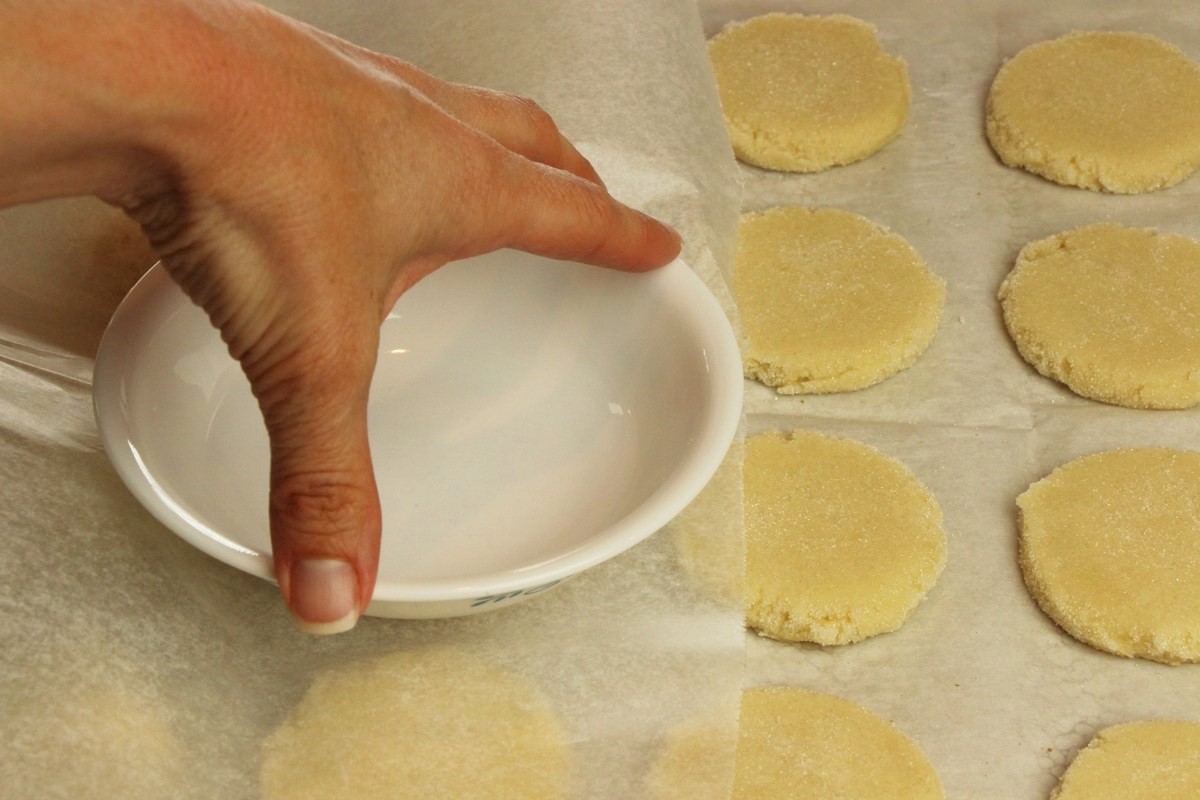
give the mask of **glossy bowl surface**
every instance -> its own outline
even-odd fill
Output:
[[[369,614],[415,618],[478,613],[525,599],[636,544],[663,526],[697,494],[714,472],[736,431],[742,399],[742,370],[737,345],[725,315],[702,281],[681,261],[645,275],[632,275],[503,251],[442,267],[405,294],[383,324],[379,359],[370,397],[369,430],[385,522],[379,576]],[[269,455],[266,432],[246,379],[203,314],[157,265],[124,299],[104,336],[95,366],[95,406],[102,439],[115,469],[139,501],[172,531],[210,555],[247,572],[272,579],[267,509]]]

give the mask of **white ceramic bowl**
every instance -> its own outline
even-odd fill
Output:
[[[644,275],[631,275],[504,251],[450,265],[429,276],[403,296],[385,323],[369,407],[370,436],[384,518],[381,563],[370,614],[414,618],[464,615],[502,607],[532,596],[639,543],[675,516],[709,481],[735,433],[741,408],[743,370],[728,320],[703,283],[682,261]],[[106,451],[127,487],[154,516],[190,544],[245,572],[272,579],[267,513],[269,444],[249,383],[204,315],[157,265],[124,299],[104,336],[96,361],[94,389],[97,418]]]

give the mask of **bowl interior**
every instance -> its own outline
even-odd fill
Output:
[[[439,598],[525,586],[566,576],[624,550],[669,521],[707,482],[735,431],[741,396],[740,363],[726,319],[699,279],[680,261],[647,275],[630,275],[505,251],[449,265],[429,276],[403,296],[384,324],[369,410],[370,437],[385,520],[377,599]],[[202,312],[156,267],[132,292],[115,315],[97,358],[95,403],[106,448],[119,473],[142,503],[178,534],[221,560],[269,578],[270,547],[267,520],[268,448],[265,430],[247,381]]]

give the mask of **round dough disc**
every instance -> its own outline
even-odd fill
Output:
[[[849,643],[900,628],[933,585],[944,566],[947,550],[941,512],[934,497],[903,464],[859,442],[797,430],[789,437],[773,433],[747,439],[745,464],[746,562],[745,584],[748,625],[763,635],[781,640],[814,642],[825,645]]]
[[[290,716],[264,743],[260,776],[263,800],[392,800],[398,796],[453,800],[557,800],[566,796],[569,773],[566,739],[558,721],[534,687],[513,674],[491,668],[452,650],[431,649],[400,653],[334,670],[318,677]]]
[[[876,152],[899,134],[907,118],[911,94],[905,63],[882,50],[873,26],[846,15],[818,16],[772,13],[729,25],[708,44],[725,120],[735,154],[743,162],[776,170],[811,172],[858,161]]]
[[[645,800],[734,800],[733,787],[736,751],[739,737],[739,719],[745,715],[742,698],[737,696],[734,708],[708,707],[701,714],[678,725],[668,732],[647,776]]]
[[[999,290],[1005,323],[1022,357],[1043,374],[1065,384],[1077,394],[1100,401],[1135,408],[1182,408],[1200,404],[1200,290],[1200,243],[1184,237],[1099,223],[1030,243],[1020,253],[1014,267]]]
[[[731,610],[742,607],[744,592],[743,488],[744,440],[736,438],[713,477],[701,492],[668,526],[679,560],[692,582],[709,597]]]
[[[1137,448],[1105,452],[1072,461],[1033,485],[1017,498],[1020,523],[1020,564],[1028,589],[1044,611],[1069,634],[1091,646],[1115,654],[1172,663],[1200,661],[1200,513],[1200,453],[1162,448]]]
[[[1079,753],[1064,774],[1051,800],[1194,800],[1200,796],[1200,723],[1164,720],[1129,723],[1104,729]]]
[[[728,796],[733,800],[777,800],[781,798],[853,798],[859,800],[940,800],[945,796],[938,775],[920,748],[889,722],[845,699],[786,686],[747,689],[743,694],[736,754],[733,795],[717,794],[694,782],[689,772],[697,763],[704,764],[719,757],[724,742],[719,730],[702,724],[681,730],[671,738],[659,761],[651,783],[653,800],[704,799]]]
[[[820,393],[856,390],[876,383],[910,366],[929,345],[936,332],[945,299],[945,283],[925,266],[919,255],[903,238],[856,214],[832,209],[811,210],[803,207],[781,207],[742,216],[734,265],[733,289],[746,336],[745,374],[785,394]]]
[[[1200,70],[1180,50],[1148,34],[1119,32],[1082,32],[1028,46],[998,71],[987,99],[987,135],[994,150],[1006,165],[1022,168],[1061,184],[1119,193],[1135,193],[1159,189],[1178,183],[1200,166]]]

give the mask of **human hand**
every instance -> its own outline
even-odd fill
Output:
[[[74,18],[107,30],[113,14],[142,28],[151,52],[103,54],[118,63],[91,64],[110,78],[101,90],[80,90],[102,109],[100,142],[75,133],[76,168],[70,174],[0,161],[0,172],[18,175],[0,190],[0,204],[85,191],[121,206],[141,225],[172,277],[209,315],[247,375],[264,416],[271,444],[270,524],[276,577],[286,601],[306,631],[333,632],[351,627],[373,594],[382,522],[367,440],[366,408],[381,322],[402,292],[445,262],[505,247],[627,270],[652,269],[677,255],[680,240],[672,231],[610,198],[594,171],[543,112],[527,100],[437,80],[405,63],[361,48],[246,2],[73,2]],[[170,58],[162,75],[145,74],[156,53]],[[136,120],[121,118],[114,101],[131,101]],[[80,74],[90,72],[86,54],[75,57]]]

